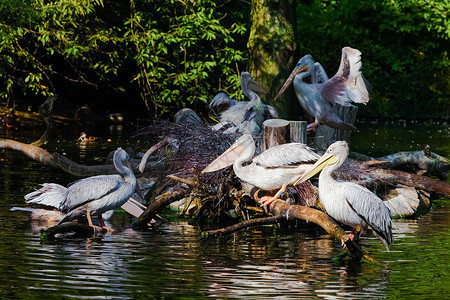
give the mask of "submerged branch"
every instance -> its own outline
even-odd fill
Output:
[[[139,228],[143,229],[148,228],[148,225],[158,212],[160,210],[165,207],[171,203],[176,201],[182,198],[187,194],[188,191],[189,190],[181,186],[176,186],[171,190],[162,194],[156,198],[143,214],[138,218],[138,222],[137,224]]]
[[[221,229],[207,231],[201,233],[202,238],[214,237],[221,236],[232,233],[251,226],[265,225],[270,224],[277,223],[285,217],[281,215],[276,215],[278,216],[273,216],[269,217],[261,218],[250,219]]]

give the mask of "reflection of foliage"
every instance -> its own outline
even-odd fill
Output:
[[[245,33],[245,26],[239,25],[242,15],[227,12],[224,5],[218,9],[215,1],[131,1],[131,5],[100,0],[38,1],[0,0],[0,75],[3,98],[9,97],[20,87],[23,94],[31,93],[47,96],[57,92],[54,83],[56,77],[79,83],[86,83],[94,87],[103,82],[118,81],[118,76],[126,76],[114,88],[118,91],[127,90],[130,81],[140,92],[149,109],[164,112],[167,108],[200,102],[205,102],[220,89],[234,93],[239,85],[237,66],[243,61],[244,51],[234,50],[235,39]]]
[[[446,107],[450,104],[449,67],[448,55],[450,32],[450,23],[447,15],[450,8],[449,1],[422,0],[376,1],[369,0],[357,1],[345,0],[343,1],[311,1],[298,6],[298,33],[304,37],[318,37],[316,38],[300,38],[301,52],[312,54],[323,63],[329,75],[333,75],[338,66],[341,48],[348,45],[359,49],[363,54],[364,74],[374,87],[374,95],[372,101],[360,113],[398,117],[410,116],[415,117],[446,117]]]

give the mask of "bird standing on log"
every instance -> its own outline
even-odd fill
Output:
[[[235,143],[221,155],[208,165],[202,172],[211,172],[222,169],[233,164],[233,169],[237,177],[242,180],[264,190],[271,190],[280,189],[273,197],[266,196],[261,198],[260,204],[264,205],[269,205],[282,194],[288,185],[292,185],[302,174],[308,170],[311,166],[320,156],[310,148],[304,144],[298,143],[291,143],[279,145],[268,149],[252,159],[255,152],[255,144],[253,138],[250,134],[245,134],[237,139]]]
[[[94,176],[79,180],[71,184],[67,188],[55,183],[44,183],[42,188],[26,195],[25,199],[27,203],[32,203],[55,207],[66,215],[58,224],[70,221],[83,215],[86,215],[89,225],[96,231],[97,227],[92,224],[91,215],[98,216],[101,227],[111,232],[111,228],[106,227],[101,216],[104,212],[118,208],[127,202],[135,191],[140,192],[135,176],[132,171],[130,166],[126,167],[123,163],[128,163],[129,157],[127,153],[119,147],[114,153],[113,160],[114,166],[121,175],[102,175]]]
[[[348,47],[342,48],[342,56],[340,66],[336,74],[329,80],[326,75],[320,65],[315,64],[311,55],[306,55],[299,60],[295,68],[279,92],[275,99],[280,97],[290,85],[293,82],[296,95],[300,104],[306,112],[315,118],[315,122],[309,125],[308,129],[315,130],[317,126],[323,124],[336,129],[341,129],[354,131],[357,128],[351,124],[343,122],[333,111],[333,107],[334,103],[338,103],[344,106],[348,106],[351,102],[358,103],[367,103],[369,99],[370,86],[363,76],[361,70],[361,51]],[[321,77],[327,80],[318,80],[313,78],[318,72],[325,75]],[[302,80],[312,75],[311,83],[307,83]],[[322,70],[316,70],[319,66]]]
[[[319,179],[319,197],[327,213],[336,220],[353,228],[350,238],[353,238],[358,231],[358,238],[365,228],[369,227],[385,246],[389,252],[388,245],[393,242],[391,215],[389,210],[380,198],[366,188],[354,183],[337,181],[330,175],[344,163],[348,156],[349,152],[348,144],[344,141],[338,141],[329,146],[325,154],[299,179],[293,184],[295,185],[307,180],[322,170]]]
[[[262,103],[256,91],[267,95],[269,93],[266,89],[256,82],[253,79],[250,73],[246,72],[241,72],[241,87],[243,94],[251,100],[249,101],[236,101],[230,98],[224,93],[220,93],[215,96],[209,105],[209,109],[214,108],[221,110],[220,117],[220,122],[221,126],[225,126],[228,123],[232,123],[232,131],[239,133],[259,133],[261,130],[261,126],[265,119],[277,118],[278,114],[275,108],[271,106]]]

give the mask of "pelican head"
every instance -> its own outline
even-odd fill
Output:
[[[202,172],[203,173],[211,172],[219,170],[231,165],[247,151],[255,147],[253,137],[249,134],[244,134],[233,143],[227,150],[208,165]]]
[[[249,89],[250,90],[268,95],[269,91],[258,83],[254,81],[250,73],[245,71],[241,73],[241,88],[243,92],[247,97],[251,98],[248,93]]]
[[[346,141],[337,141],[329,146],[327,150],[323,156],[305,173],[293,184],[295,185],[304,182],[312,177],[323,169],[327,166],[334,166],[333,170],[339,168],[345,161],[349,153],[349,149],[348,145]]]
[[[296,76],[303,73],[302,77],[305,77],[309,75],[314,69],[314,61],[311,55],[307,54],[300,59],[296,65],[294,69],[282,87],[277,95],[274,100],[275,100],[281,96],[285,91],[292,83]]]

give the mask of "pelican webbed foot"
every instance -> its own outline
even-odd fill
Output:
[[[268,196],[263,196],[259,201],[260,205],[264,207],[266,206],[269,207],[272,202],[276,200],[284,193],[286,189],[286,185],[283,185],[277,193],[273,196],[272,197]]]
[[[315,123],[311,123],[307,125],[307,131],[310,131],[315,132],[316,130],[319,125],[320,124],[313,122]]]

